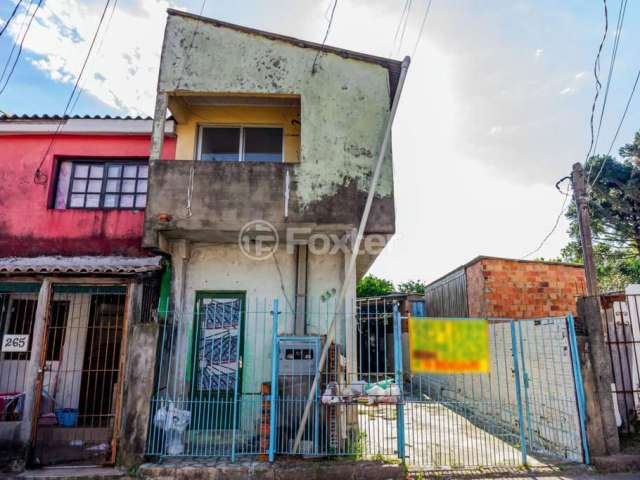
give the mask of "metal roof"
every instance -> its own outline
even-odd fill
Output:
[[[101,256],[79,256],[73,257],[51,256],[39,256],[37,257],[16,257],[0,258],[0,273],[9,274],[130,274],[161,270],[162,266],[162,256],[145,257]]]
[[[2,114],[0,117],[0,121],[25,120],[34,120],[38,121],[47,120],[70,120],[72,119],[77,120],[81,119],[82,120],[152,120],[152,117],[148,116],[135,116],[103,115],[65,115],[65,116],[54,114],[55,115],[45,114]]]

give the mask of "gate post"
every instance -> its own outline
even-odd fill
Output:
[[[397,302],[394,302],[393,309],[393,327],[394,349],[395,382],[400,391],[400,396],[396,405],[397,413],[397,446],[398,456],[404,464],[405,456],[404,411],[403,375],[402,348],[401,317]]]
[[[573,314],[569,314],[566,319],[567,323],[569,342],[576,396],[578,406],[579,422],[581,434],[583,454],[584,463],[588,465],[590,462],[589,448],[587,439],[586,420],[586,413],[584,385],[580,366]]]
[[[585,402],[587,421],[586,427],[590,453],[594,456],[610,455],[620,451],[618,432],[615,417],[615,413],[611,388],[613,381],[613,373],[609,352],[605,340],[602,318],[600,310],[600,297],[579,297],[577,303],[578,316],[577,320],[580,335],[577,339],[577,344],[585,393]]]
[[[527,465],[527,448],[525,428],[525,422],[523,410],[522,400],[521,385],[518,362],[517,346],[515,324],[514,320],[511,318],[510,323],[512,346],[512,351],[514,374],[515,389],[518,413],[520,433],[521,449],[521,460],[523,465]]]
[[[278,381],[277,375],[279,354],[278,349],[278,329],[279,307],[279,299],[274,299],[271,313],[272,317],[272,351],[271,374],[270,420],[269,441],[269,447],[268,456],[269,462],[273,463],[275,459],[276,444],[277,438],[276,432],[277,427],[276,420],[277,411]]]

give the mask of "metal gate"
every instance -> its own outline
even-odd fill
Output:
[[[619,294],[601,295],[601,302],[605,323],[605,341],[608,348],[613,372],[612,393],[614,397],[615,415],[622,441],[633,438],[634,434],[640,431],[640,294]]]
[[[34,414],[35,434],[34,462],[44,465],[60,463],[92,464],[113,463],[115,459],[115,440],[119,418],[126,325],[126,286],[88,286],[55,284],[53,288],[47,317]]]
[[[584,399],[572,317],[562,317],[526,320],[496,319],[489,320],[491,367],[489,374],[463,375],[412,375],[407,360],[408,345],[407,322],[396,302],[383,299],[360,300],[355,311],[336,311],[331,299],[324,298],[317,302],[308,301],[303,336],[294,336],[295,309],[287,302],[262,300],[240,301],[236,322],[222,321],[223,336],[233,338],[237,348],[217,348],[218,361],[193,355],[190,351],[203,351],[198,341],[206,312],[184,313],[166,311],[157,316],[162,321],[156,393],[152,399],[152,421],[146,453],[161,456],[236,457],[248,455],[271,461],[277,456],[292,455],[400,460],[417,469],[489,467],[505,467],[536,463],[536,456],[588,463],[585,432]],[[192,373],[202,367],[218,369],[226,387],[201,395],[200,379],[195,381]],[[335,316],[337,325],[333,343],[328,346],[329,355],[319,378],[319,389],[309,396],[328,329]],[[221,377],[216,376],[215,385],[221,386]],[[306,406],[310,415],[302,422]]]

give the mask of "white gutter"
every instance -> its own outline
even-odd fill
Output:
[[[327,332],[327,336],[313,381],[295,439],[292,454],[296,453],[299,447],[310,412],[316,389],[318,388],[319,379],[326,360],[329,348],[334,339],[335,324],[341,306],[345,298],[347,281],[352,278],[355,270],[358,252],[363,238],[365,227],[367,223],[385,155],[390,138],[393,123],[410,62],[410,57],[406,56],[403,60],[400,75],[379,154],[370,185],[365,207],[360,222],[356,238],[352,250],[345,279],[338,298],[333,318]]]

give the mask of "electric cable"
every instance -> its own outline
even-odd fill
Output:
[[[15,6],[12,12],[6,22],[0,30],[0,37],[4,33],[7,28],[16,14],[18,9],[23,1],[24,0],[19,0],[17,4]]]
[[[311,74],[313,75],[317,72],[316,65],[317,67],[317,62],[321,53],[323,53],[326,42],[332,25],[338,1],[339,0],[334,0],[334,1],[329,20],[321,46],[320,50],[317,52],[312,65]]]

